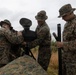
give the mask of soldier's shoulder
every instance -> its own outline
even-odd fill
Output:
[[[46,25],[45,23],[44,28],[45,29],[49,30],[50,29],[47,23]]]

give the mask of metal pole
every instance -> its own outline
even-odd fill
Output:
[[[58,48],[58,62],[59,60],[58,64],[59,66],[58,75],[62,75],[62,53],[61,48]],[[57,30],[58,34],[57,32],[58,36],[58,41],[62,42],[61,41],[61,24],[57,24]]]

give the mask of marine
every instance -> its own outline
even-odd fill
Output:
[[[14,33],[12,30],[3,28],[2,26],[0,29],[0,67],[2,67],[10,62],[10,58],[9,60],[10,56],[11,44],[11,43],[14,44],[18,44],[23,42],[23,37],[19,35]],[[6,25],[7,25],[11,28],[12,28],[11,24],[9,20],[5,19],[5,20],[0,22],[1,27],[3,24]]]
[[[39,46],[38,55],[38,60],[37,60],[40,65],[41,65],[43,69],[47,71],[49,64],[51,56],[51,36],[50,29],[48,25],[45,20],[49,17],[46,15],[46,11],[42,10],[40,11],[39,11],[35,17],[37,21],[38,24],[35,31],[37,35],[37,39],[36,39],[33,41],[28,43],[28,46],[31,48],[35,48],[33,47]]]
[[[63,20],[66,21],[65,26],[64,24],[63,37],[63,42],[57,42],[57,44],[58,48],[59,48],[63,47],[62,56],[62,75],[76,75],[76,14],[75,16],[74,12],[76,9],[74,8],[72,8],[71,4],[66,4],[59,9],[59,14],[61,15],[57,16],[60,18],[61,16]]]

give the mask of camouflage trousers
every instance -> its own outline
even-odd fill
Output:
[[[38,60],[38,62],[42,67],[45,71],[47,71],[49,64],[51,56],[51,48],[49,47],[39,47]]]

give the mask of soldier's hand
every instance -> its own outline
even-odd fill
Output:
[[[57,48],[62,48],[63,46],[63,42],[56,42]]]
[[[17,32],[18,36],[21,36],[23,34],[21,33],[23,32],[19,31]]]
[[[0,27],[0,30],[4,30],[2,31],[6,30],[6,29],[2,27],[1,29]]]
[[[4,32],[8,31],[6,29],[2,27],[1,29],[0,27],[0,31]]]
[[[24,42],[21,44],[25,46],[26,44],[26,42]]]

